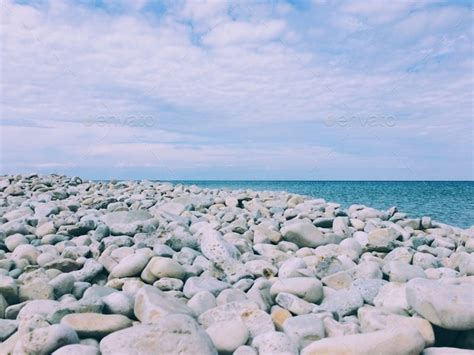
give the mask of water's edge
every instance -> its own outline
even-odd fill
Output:
[[[464,228],[474,225],[474,181],[339,181],[298,181],[292,180],[288,181],[280,180],[273,181],[225,180],[170,180],[174,184],[195,185],[206,188],[250,189],[256,191],[286,191],[297,194],[306,195],[316,198],[323,198],[328,201],[339,203],[345,208],[353,204],[361,204],[381,210],[385,210],[396,205],[400,211],[405,212],[414,217],[429,216],[440,222]]]

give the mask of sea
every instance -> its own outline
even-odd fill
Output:
[[[385,210],[393,206],[397,207],[399,211],[408,213],[412,217],[430,216],[433,220],[444,223],[464,228],[474,227],[474,181],[279,181],[247,181],[229,180],[225,181],[211,180],[176,180],[172,183],[192,184],[206,188],[250,189],[257,191],[265,190],[270,191],[287,191],[293,193],[311,196],[315,198],[323,198],[327,201],[339,203],[344,209],[353,204],[361,204],[381,210]]]

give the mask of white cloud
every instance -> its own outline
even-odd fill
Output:
[[[330,116],[386,114],[396,115],[399,124],[382,138],[418,139],[418,133],[429,123],[429,140],[458,151],[466,149],[466,144],[459,140],[445,138],[442,124],[454,112],[457,125],[453,129],[465,138],[472,81],[463,74],[472,69],[472,62],[460,59],[447,65],[437,65],[438,57],[444,55],[464,56],[469,52],[470,34],[447,33],[441,43],[435,30],[448,30],[462,10],[441,8],[429,11],[411,2],[349,2],[315,22],[311,19],[303,25],[293,22],[298,10],[288,6],[273,7],[260,4],[253,14],[253,3],[236,9],[224,1],[174,3],[158,18],[142,13],[143,2],[128,10],[126,2],[118,5],[125,10],[119,14],[90,8],[66,1],[36,7],[7,3],[2,20],[2,116],[8,120],[10,127],[2,126],[3,150],[8,149],[5,160],[8,166],[48,164],[108,164],[153,166],[144,152],[155,146],[174,166],[191,167],[194,161],[203,166],[217,166],[231,160],[242,167],[274,164],[301,169],[311,164],[311,158],[328,148],[331,153],[327,164],[356,164],[355,155],[341,152],[350,150],[340,144],[341,138],[349,146],[354,139],[370,140],[372,132],[362,127],[351,127],[350,134],[314,130],[314,140],[282,148],[286,141],[262,141],[262,148],[252,150],[225,143],[226,135],[233,138],[234,128],[253,127],[272,129],[272,125],[283,124],[290,128],[302,121],[314,125]],[[127,117],[146,117],[151,115],[159,125],[151,130],[126,127],[90,130],[80,126],[81,121],[102,116]],[[395,31],[396,38],[383,38],[351,47],[332,40],[350,33],[372,28]],[[413,30],[420,34],[417,40],[398,49],[399,34],[405,33],[408,39]],[[14,120],[52,127],[47,129],[10,126]],[[301,29],[312,26],[318,35],[317,41],[309,40]],[[173,132],[173,126],[195,130],[196,134]],[[216,131],[220,134],[219,143],[209,143]],[[399,27],[381,27],[381,23],[393,22]],[[334,135],[332,143],[323,142],[328,133]],[[406,70],[413,66],[423,74]],[[50,156],[49,149],[60,152]],[[414,5],[417,9],[407,18]],[[30,145],[23,145],[26,136]]]
[[[208,45],[217,46],[235,45],[240,44],[245,45],[254,43],[258,44],[262,42],[267,42],[275,39],[283,33],[285,29],[285,23],[282,21],[267,21],[255,24],[247,22],[241,22],[235,21],[223,24],[214,28],[210,33],[206,35],[203,42]]]
[[[410,0],[386,1],[372,0],[364,0],[362,1],[346,1],[341,7],[343,12],[357,16],[363,17],[368,23],[375,24],[381,24],[390,22],[399,18],[407,14],[411,10],[419,8],[426,5],[427,1],[420,0],[416,1]]]

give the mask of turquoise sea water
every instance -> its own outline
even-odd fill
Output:
[[[421,181],[172,181],[187,184],[194,184],[202,187],[215,188],[244,189],[260,190],[283,191],[312,196],[316,198],[323,198],[329,201],[339,203],[345,208],[353,204],[362,204],[382,210],[397,206],[400,211],[408,213],[411,217],[431,216],[434,220],[461,227],[469,227],[474,225],[474,181],[431,181],[427,182]]]

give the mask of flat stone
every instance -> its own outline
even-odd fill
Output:
[[[53,352],[52,355],[100,355],[99,349],[97,347],[89,345],[75,344],[71,344],[73,345],[67,345],[60,348]]]
[[[68,326],[76,331],[81,338],[90,338],[88,337],[99,339],[109,334],[122,329],[132,326],[132,321],[128,318],[122,315],[109,315],[94,313],[79,313],[77,314],[70,314],[63,317],[61,321],[61,324]]]
[[[372,354],[396,355],[403,354],[417,355],[424,349],[425,342],[419,333],[413,328],[400,328],[395,327],[374,332],[359,334],[342,336],[327,338],[313,342],[302,350],[301,355],[339,354],[361,355]]]
[[[100,350],[103,355],[114,355],[118,354],[137,355],[145,354],[166,355],[193,354],[197,352],[201,355],[217,355],[217,352],[206,332],[199,327],[192,317],[182,314],[170,314],[158,319],[156,323],[138,325],[115,332],[102,339],[100,343]]]

